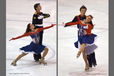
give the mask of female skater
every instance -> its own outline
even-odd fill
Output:
[[[92,21],[93,17],[90,15],[85,18],[87,19],[81,20],[80,20],[79,16],[78,18],[77,16],[78,20],[77,22],[66,23],[65,26],[65,27],[68,26],[73,25],[77,25],[78,24],[79,25],[78,40],[78,41],[74,43],[76,48],[79,48],[80,49],[77,55],[78,58],[82,52],[83,55],[83,58],[85,62],[85,66],[86,64],[85,69],[86,70],[90,69],[89,68],[89,64],[88,63],[86,54],[89,54],[94,52],[94,50],[98,47],[94,44],[95,45],[89,45],[94,43],[94,40],[97,35],[91,33],[91,31],[93,27],[90,22]],[[81,46],[79,46],[80,43]]]
[[[47,47],[43,45],[39,45],[39,32],[52,27],[56,24],[53,24],[50,26],[42,28],[39,28],[35,29],[34,25],[29,23],[27,26],[26,32],[22,35],[15,38],[10,39],[10,41],[13,40],[21,38],[27,36],[31,36],[32,40],[32,42],[28,45],[21,48],[19,49],[24,51],[25,52],[21,52],[23,53],[19,55],[11,64],[11,65],[16,66],[16,62],[24,56],[28,54],[28,52],[33,52],[37,54],[41,53],[42,51],[43,53],[41,60],[40,58],[40,63],[44,64],[48,64],[44,61],[44,59],[48,52],[48,48]],[[43,51],[44,49],[44,53]]]

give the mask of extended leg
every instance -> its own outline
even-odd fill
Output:
[[[11,64],[11,65],[16,66],[16,62],[24,56],[28,54],[29,53],[23,53],[19,55]]]
[[[85,64],[85,70],[88,70],[89,68],[89,66],[87,58],[85,51],[85,49],[82,53]]]
[[[78,51],[77,58],[80,56],[81,52],[83,52],[85,48],[86,44],[83,43],[81,46],[80,51]]]

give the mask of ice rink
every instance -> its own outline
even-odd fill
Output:
[[[59,23],[58,34],[58,68],[58,76],[108,76],[108,61],[109,47],[108,43],[109,31],[108,26],[109,28],[108,19],[108,0],[59,0],[58,3],[58,19]],[[79,9],[83,4],[88,8],[86,15],[92,14],[94,18],[93,21],[93,22],[95,25],[94,29],[91,31],[94,33],[98,35],[98,36],[95,43],[98,47],[95,51],[96,55],[97,65],[96,67],[91,69],[87,72],[84,71],[84,66],[85,68],[84,62],[82,58],[82,54],[77,60],[76,55],[78,51],[79,50],[75,48],[74,43],[76,40],[77,42],[77,27],[75,26],[68,27],[64,28],[62,23],[70,22],[75,16],[80,14]],[[85,3],[82,3],[83,2]]]
[[[35,3],[41,3],[42,8],[42,12],[47,13],[49,13],[51,15],[50,18],[44,19],[44,27],[47,26],[51,25],[53,22],[55,25],[56,21],[56,1],[54,0],[21,0],[6,0],[6,25],[7,23],[6,28],[6,43],[6,75],[9,76],[56,76],[56,26],[46,30],[44,30],[44,33],[43,44],[47,46],[49,49],[48,55],[46,57],[47,66],[41,65],[37,62],[35,62],[33,58],[33,54],[31,53],[24,57],[20,60],[17,62],[17,66],[14,66],[16,67],[10,65],[13,60],[21,53],[18,49],[29,44],[33,40],[29,37],[22,38],[14,41],[8,41],[13,37],[15,37],[23,34],[25,31],[28,23],[31,23],[32,19],[32,17],[35,11],[33,6],[34,6]]]

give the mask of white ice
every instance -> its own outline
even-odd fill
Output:
[[[108,76],[108,63],[109,45],[108,43],[109,35],[108,12],[108,0],[59,0],[58,3],[58,19],[59,23],[58,34],[58,68],[58,76]],[[73,16],[79,15],[79,8],[83,5],[85,5],[87,8],[88,9],[86,15],[90,15],[89,14],[93,15],[94,19],[93,20],[93,24],[94,22],[95,26],[92,32],[98,35],[97,39],[95,43],[96,43],[98,47],[95,51],[96,54],[97,66],[92,68],[87,72],[84,71],[84,66],[85,68],[84,62],[82,58],[82,54],[77,60],[76,55],[78,51],[79,50],[74,47],[74,42],[77,41],[77,27],[75,26],[68,27],[64,28],[62,23],[68,22],[72,20],[75,17]]]
[[[29,37],[22,38],[14,41],[8,41],[13,37],[15,37],[21,35],[25,32],[27,24],[32,22],[32,17],[34,13],[35,12],[33,7],[35,3],[41,3],[42,9],[43,12],[48,13],[52,16],[51,17],[44,20],[44,27],[47,26],[51,25],[53,22],[55,25],[56,21],[56,1],[54,0],[21,0],[6,0],[6,75],[9,76],[56,76],[56,27],[51,28],[44,31],[43,44],[47,46],[49,48],[49,52],[47,56],[46,55],[47,66],[41,65],[34,61],[33,56],[33,54],[31,53],[24,57],[20,60],[17,62],[17,66],[14,66],[16,67],[10,65],[13,60],[22,52],[19,51],[19,47],[20,48],[27,45],[31,42],[31,38]]]

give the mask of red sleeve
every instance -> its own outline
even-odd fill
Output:
[[[90,29],[92,29],[92,25],[90,24],[88,24],[88,29],[92,30]]]
[[[34,32],[36,33],[42,31],[46,29],[48,29],[56,25],[57,24],[51,24],[53,25],[42,28],[38,28],[37,31],[38,32]]]
[[[75,25],[79,24],[79,21],[75,22],[66,23],[65,25],[68,26]]]
[[[92,25],[90,24],[88,24],[88,29],[86,29],[86,30],[89,36],[90,34],[91,36]]]
[[[13,40],[21,38],[27,36],[29,36],[33,33],[27,32],[29,33],[26,33],[20,36],[10,39],[10,41]]]

